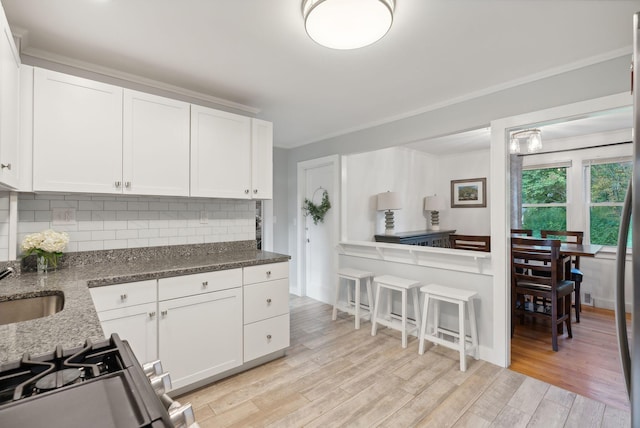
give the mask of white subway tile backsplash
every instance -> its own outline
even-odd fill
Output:
[[[49,210],[50,208],[50,201],[48,200],[24,200],[23,202],[22,200],[23,209],[28,210]]]
[[[105,201],[104,204],[104,210],[122,211],[126,211],[127,209],[127,202],[119,201]]]
[[[116,231],[112,230],[108,230],[110,231],[92,231],[91,234],[91,240],[94,241],[101,241],[114,240],[116,237]]]
[[[104,202],[102,201],[98,201],[92,200],[90,201],[79,201],[79,205],[78,208],[79,210],[94,211],[100,211],[104,210]]]
[[[53,208],[74,208],[78,209],[79,201],[69,200],[51,200],[50,203],[50,207]],[[23,201],[22,195],[21,195],[19,201],[20,199],[20,204],[19,208],[24,210],[23,205],[24,205],[22,201]]]
[[[71,236],[66,252],[168,245],[177,245],[255,239],[255,202],[243,200],[200,199],[122,195],[32,194],[22,192],[18,198],[18,244],[28,234],[51,228],[58,231],[66,231]],[[52,225],[52,208],[76,208],[76,225]],[[0,238],[8,229],[8,193],[0,193]],[[8,254],[8,239],[0,239],[0,261],[4,253]],[[206,212],[207,223],[203,225],[200,221],[202,211]]]
[[[117,211],[116,214],[116,219],[119,220],[137,220],[139,217],[138,211]]]
[[[134,239],[138,238],[138,231],[136,230],[117,230],[116,233],[116,239]]]
[[[78,244],[77,251],[94,251],[103,250],[104,248],[104,241],[79,241]]]
[[[149,202],[144,202],[132,201],[127,203],[127,210],[132,211],[145,211],[149,210]]]

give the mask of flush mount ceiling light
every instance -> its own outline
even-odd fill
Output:
[[[510,153],[514,154],[521,153],[520,140],[525,140],[527,144],[527,152],[531,153],[539,151],[542,149],[541,129],[528,129],[522,131],[514,132],[511,136],[510,144],[509,145]]]
[[[395,0],[302,0],[302,12],[305,22],[305,28],[309,37],[319,44],[330,48],[343,50],[360,48],[371,44],[382,38],[390,29],[393,19]]]

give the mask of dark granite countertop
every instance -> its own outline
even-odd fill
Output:
[[[43,318],[0,326],[0,363],[17,360],[25,353],[37,355],[53,351],[58,344],[65,348],[74,348],[83,344],[87,338],[94,340],[103,339],[103,334],[93,302],[88,288],[114,284],[220,270],[238,268],[247,266],[288,261],[290,256],[256,250],[243,250],[241,251],[229,251],[211,254],[192,254],[188,256],[168,256],[151,257],[115,262],[107,262],[65,267],[59,270],[43,275],[28,273],[0,280],[0,301],[52,293],[63,291],[65,298],[64,308],[56,314]]]

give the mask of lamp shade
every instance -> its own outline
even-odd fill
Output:
[[[445,201],[443,197],[434,195],[435,196],[429,196],[425,197],[424,202],[424,211],[440,211],[446,209]]]
[[[394,210],[401,209],[402,205],[399,194],[395,192],[388,191],[383,193],[378,194],[377,199],[377,211]]]
[[[311,39],[324,46],[335,49],[354,49],[370,45],[384,36],[392,25],[395,0],[302,0],[302,11],[305,22],[305,28]]]

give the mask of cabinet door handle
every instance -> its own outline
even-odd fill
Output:
[[[267,304],[271,304],[272,300],[271,298],[267,298],[266,300]]]
[[[208,281],[204,281],[203,283],[202,281],[202,286],[203,288],[207,288],[208,286]]]
[[[157,312],[153,311],[148,313],[150,319],[151,318],[155,317],[156,313]]]
[[[168,310],[163,310],[162,312],[161,310],[161,315],[163,316],[167,316],[168,312]]]
[[[129,296],[125,293],[126,294],[122,294],[120,295],[121,301],[125,301],[128,297]]]
[[[267,334],[266,338],[268,339],[266,340],[271,340],[272,339],[272,335],[271,334]]]
[[[249,194],[249,189],[245,189],[244,193],[247,194]]]
[[[114,183],[116,188],[120,188],[121,186],[121,182],[119,181],[115,181],[115,183]]]
[[[128,181],[126,183],[125,181],[125,186],[128,190],[131,186],[131,182],[129,181]]]
[[[3,169],[7,168],[5,169],[11,170],[11,163],[7,163],[9,164],[0,164],[0,168]]]
[[[255,188],[253,191],[254,194],[257,194],[258,192],[257,188],[256,190]]]

